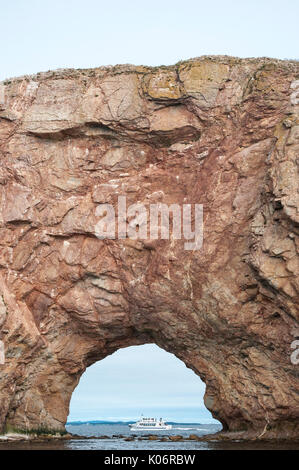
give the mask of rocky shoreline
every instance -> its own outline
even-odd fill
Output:
[[[0,436],[0,443],[11,442],[22,442],[26,441],[43,442],[55,441],[74,440],[90,440],[121,439],[125,441],[147,441],[170,442],[196,441],[205,442],[215,442],[224,441],[228,442],[253,441],[273,442],[277,441],[278,443],[293,441],[295,440],[290,438],[278,439],[270,434],[264,435],[258,435],[255,433],[242,431],[244,432],[222,432],[200,436],[196,434],[190,434],[188,437],[180,435],[159,435],[155,434],[145,435],[139,435],[133,434],[128,436],[121,434],[117,434],[110,436],[106,435],[94,436],[86,436],[67,433],[63,434],[36,434],[8,433]],[[299,442],[299,438],[294,441]]]

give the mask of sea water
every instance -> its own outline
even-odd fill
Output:
[[[139,439],[152,434],[156,434],[160,438],[172,435],[181,435],[184,439],[188,438],[190,434],[195,434],[199,436],[214,433],[222,429],[220,424],[175,424],[171,430],[155,432],[153,431],[147,431],[131,432],[127,424],[84,424],[70,424],[66,426],[68,432],[81,436],[88,437],[90,439],[80,439],[79,437],[75,439],[64,441],[55,440],[46,442],[6,442],[0,443],[0,449],[56,450],[227,450],[273,450],[298,449],[298,443],[286,442],[244,442],[240,441],[222,442],[216,441],[202,442],[187,440],[176,442],[169,441],[163,442],[158,441],[140,440]],[[108,436],[103,439],[94,439],[93,436],[97,437],[104,436]],[[133,441],[127,441],[124,439],[135,436]]]

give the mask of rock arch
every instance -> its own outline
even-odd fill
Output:
[[[121,347],[152,342],[177,356],[206,382],[205,404],[226,430],[251,432],[257,436],[279,437],[298,436],[298,367],[290,362],[291,344],[298,332],[298,160],[298,103],[292,98],[297,89],[298,63],[266,59],[241,59],[225,57],[202,57],[167,67],[156,68],[128,66],[105,67],[91,70],[67,70],[43,73],[2,82],[0,110],[0,195],[0,315],[1,339],[5,348],[5,363],[0,366],[0,429],[63,431],[72,392],[86,367]],[[95,234],[97,204],[116,204],[119,195],[126,195],[128,203],[204,204],[204,244],[201,250],[184,251],[183,240],[99,240]]]

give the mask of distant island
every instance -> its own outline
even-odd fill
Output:
[[[93,420],[91,421],[71,421],[66,423],[66,425],[80,425],[89,424],[93,425],[102,424],[118,425],[122,424],[126,425],[135,423],[135,421],[113,421],[97,420]],[[175,422],[167,421],[168,424],[175,425],[201,425],[201,423],[194,422],[186,423]]]

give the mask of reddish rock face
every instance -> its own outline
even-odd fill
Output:
[[[90,70],[63,70],[10,80],[0,84],[0,326],[6,361],[0,367],[0,428],[64,430],[71,395],[86,367],[123,347],[152,342],[173,353],[206,382],[205,404],[226,430],[248,430],[262,437],[298,436],[298,366],[290,359],[298,328],[299,266],[299,188],[298,165],[299,135],[299,63],[264,59],[240,59],[225,57],[203,57],[168,67],[155,68],[127,66],[106,67]],[[117,204],[118,196],[126,196],[128,203],[203,204],[204,240],[200,250],[184,250],[184,240],[99,239],[96,235],[97,208],[100,203]]]

